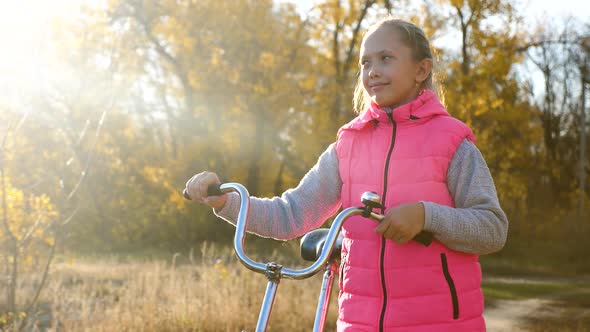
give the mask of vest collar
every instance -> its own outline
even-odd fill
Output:
[[[420,120],[429,118],[440,115],[445,116],[449,115],[443,105],[441,104],[436,95],[431,89],[425,89],[413,100],[392,110],[393,120],[399,125]],[[386,108],[382,108],[375,103],[371,102],[370,106],[354,121],[350,125],[350,129],[360,129],[369,123],[388,123],[389,119]]]

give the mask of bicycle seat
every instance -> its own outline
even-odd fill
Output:
[[[305,260],[314,262],[318,260],[319,256],[321,255],[322,249],[326,241],[327,235],[330,229],[324,228],[321,228],[311,231],[306,234],[301,238],[300,245],[301,257]],[[343,236],[339,234],[335,244],[331,255],[329,261],[340,258],[340,254],[342,243]]]

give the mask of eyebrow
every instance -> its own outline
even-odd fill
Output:
[[[394,51],[390,49],[384,49],[377,52],[368,55],[376,54],[374,55],[380,55],[388,53],[394,53]],[[365,55],[361,55],[360,60],[364,59],[368,57]]]

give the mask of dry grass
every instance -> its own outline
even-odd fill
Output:
[[[227,331],[254,330],[267,282],[265,276],[249,271],[238,263],[231,253],[222,253],[210,246],[203,246],[201,261],[195,264],[172,265],[172,259],[167,261],[123,262],[116,258],[54,264],[49,282],[42,295],[40,310],[36,313],[37,324],[49,326],[54,331]],[[279,286],[268,331],[309,331],[312,327],[321,281],[321,274],[310,279],[301,281],[283,280]],[[335,330],[336,306],[334,293],[329,319],[332,323],[326,330]],[[31,290],[24,286],[19,290],[24,297]]]
[[[28,320],[38,326],[29,325],[25,331],[157,331],[161,332],[182,331],[254,331],[267,281],[264,276],[250,271],[238,263],[232,251],[218,249],[209,245],[203,245],[198,262],[192,262],[185,257],[158,259],[131,259],[120,257],[87,258],[76,261],[61,261],[53,265],[47,285],[42,294],[37,311]],[[563,283],[546,285],[537,283],[502,283],[489,280],[483,284],[487,300],[502,299],[519,300],[549,296],[556,304],[548,309],[553,314],[524,321],[527,331],[590,331],[588,292],[590,288],[584,283]],[[310,279],[301,281],[283,280],[280,285],[269,325],[269,331],[311,331],[321,280],[321,274]],[[330,312],[326,331],[335,331],[337,279],[335,279]],[[34,280],[26,280],[19,287],[19,299],[30,299],[33,288]],[[15,330],[9,326],[2,326],[4,299],[0,297],[0,332]],[[4,284],[0,282],[0,294],[5,294]],[[294,259],[277,258],[277,262],[286,262]],[[270,257],[282,256],[271,252]]]

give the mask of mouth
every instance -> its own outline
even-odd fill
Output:
[[[370,84],[369,87],[371,90],[379,90],[386,86],[387,85],[389,84],[387,83],[376,83],[374,84]]]

